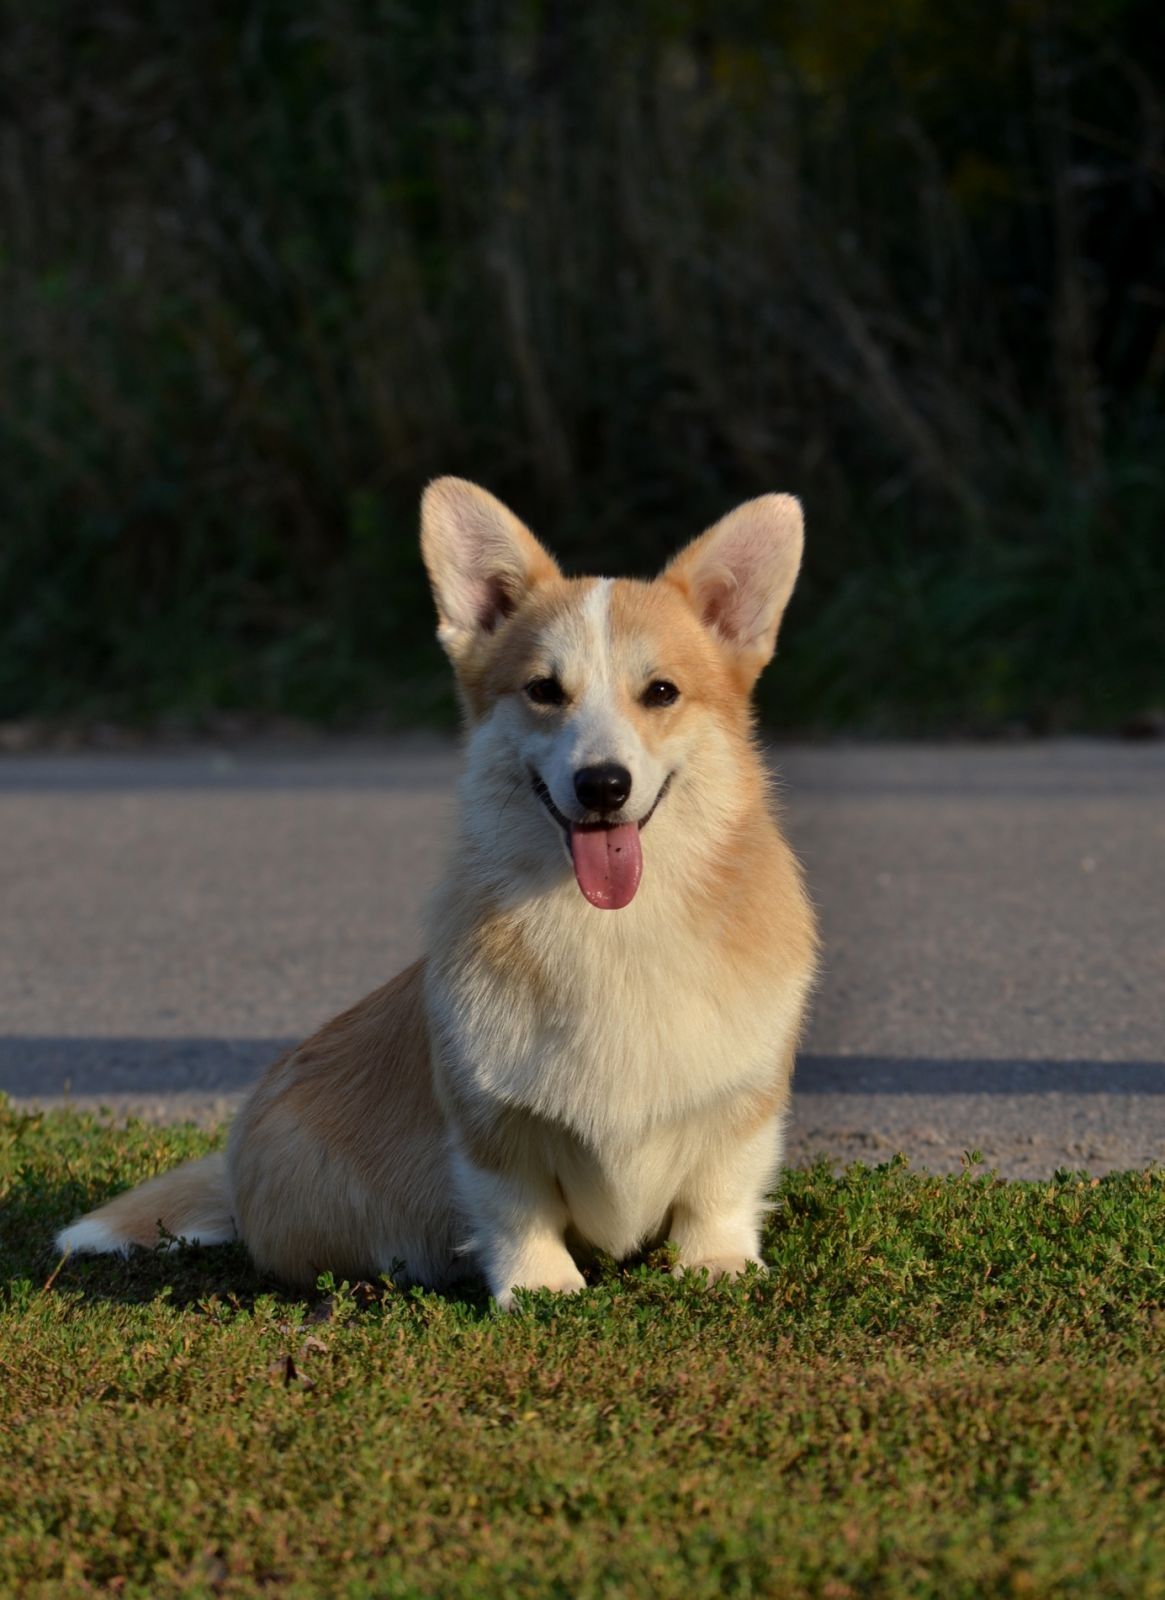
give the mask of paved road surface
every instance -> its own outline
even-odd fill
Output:
[[[823,921],[828,960],[798,1078],[791,1154],[882,1160],[901,1147],[918,1164],[950,1169],[973,1146],[1008,1174],[1041,1176],[1064,1164],[1100,1171],[1165,1158],[1165,747],[1061,741],[1027,746],[789,748],[776,751],[788,826],[806,864]],[[61,1097],[159,1116],[223,1117],[269,1055],[375,985],[419,951],[419,909],[444,857],[456,753],[439,742],[320,744],[119,755],[8,755],[0,764],[0,1089],[51,1104]]]

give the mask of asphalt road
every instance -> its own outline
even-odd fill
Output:
[[[883,1160],[901,1148],[915,1164],[949,1170],[972,1147],[1007,1175],[1043,1176],[1062,1164],[1098,1172],[1165,1158],[1165,746],[1073,741],[1029,745],[793,747],[775,751],[788,829],[805,862],[824,926],[827,962],[797,1078],[791,1157]],[[362,995],[418,953],[420,906],[441,865],[450,822],[456,751],[438,742],[319,744],[102,754],[0,756],[0,1087],[21,1100],[78,1102],[157,1116],[222,1117],[275,1050]]]

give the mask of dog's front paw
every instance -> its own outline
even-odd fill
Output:
[[[742,1255],[710,1258],[679,1262],[672,1270],[674,1276],[679,1277],[704,1273],[709,1284],[722,1279],[734,1279],[742,1275],[751,1264],[759,1273],[767,1274],[767,1269],[759,1257]]]
[[[515,1292],[520,1290],[531,1292],[546,1290],[558,1294],[574,1294],[585,1287],[585,1280],[576,1267],[570,1273],[565,1272],[549,1275],[546,1281],[530,1281],[515,1284],[511,1287],[494,1292],[494,1297],[500,1309],[513,1312],[517,1307]]]

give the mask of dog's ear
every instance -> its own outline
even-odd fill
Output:
[[[423,494],[421,512],[421,549],[439,615],[438,638],[455,666],[478,638],[491,632],[515,610],[534,586],[560,576],[558,566],[524,525],[496,498],[470,481],[445,476],[430,483]]]
[[[779,623],[795,585],[803,549],[803,517],[799,500],[790,495],[768,494],[742,504],[686,547],[665,570],[662,577],[681,591],[705,624],[731,654],[742,677],[751,683],[773,656]]]

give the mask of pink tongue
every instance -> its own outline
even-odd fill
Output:
[[[576,878],[582,893],[591,904],[602,909],[621,909],[632,901],[638,888],[642,870],[642,858],[638,824],[630,823],[607,828],[572,826],[570,833],[571,850]]]

